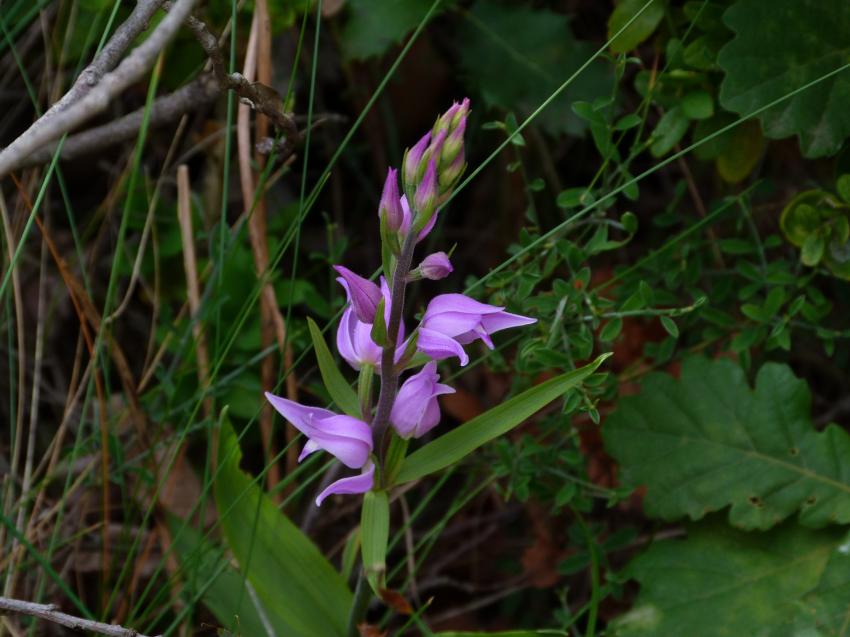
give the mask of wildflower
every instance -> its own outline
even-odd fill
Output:
[[[400,231],[401,235],[406,235],[410,230],[413,216],[406,196],[402,196],[400,202],[403,213],[403,220]],[[437,220],[437,216],[435,213],[420,231],[417,238],[417,243],[423,240],[430,232],[433,228]]]
[[[403,221],[403,213],[399,195],[397,170],[390,168],[388,172],[379,206],[379,216],[386,221],[386,226],[390,231],[395,232],[399,230]]]
[[[373,446],[372,433],[368,424],[356,418],[345,415],[340,415],[325,409],[305,406],[293,401],[266,392],[265,396],[276,410],[308,439],[298,459],[299,462],[316,451],[323,450],[333,455],[349,468],[363,468],[361,475],[341,479],[328,486],[316,499],[317,506],[329,495],[336,493],[363,493],[371,489],[373,484],[374,466],[369,459]]]
[[[437,425],[440,419],[440,413],[437,396],[456,392],[453,388],[447,385],[438,383],[439,375],[436,371],[436,363],[432,361],[425,365],[421,371],[407,379],[400,388],[390,415],[390,422],[401,438],[420,437]]]
[[[412,192],[416,185],[421,161],[425,152],[429,145],[431,138],[431,132],[424,135],[415,145],[406,151],[403,160],[403,179],[406,192]]]
[[[418,267],[419,274],[424,278],[432,280],[439,280],[448,276],[454,270],[446,253],[441,251],[429,255],[425,257]]]
[[[372,340],[371,333],[373,325],[359,320],[353,307],[350,303],[344,312],[337,330],[337,348],[340,354],[355,370],[359,370],[363,364],[376,366],[380,365],[382,348]],[[388,323],[390,313],[391,293],[385,279],[381,277],[380,292],[385,302],[384,309],[384,321]],[[404,322],[400,321],[397,344],[402,348],[396,354],[397,361],[403,352],[402,342],[405,336],[405,329]]]
[[[344,288],[358,319],[364,323],[373,323],[378,304],[381,299],[381,291],[376,284],[360,276],[341,265],[337,265],[333,268],[341,275],[337,280]]]
[[[469,359],[460,347],[480,338],[491,350],[495,347],[489,335],[504,329],[535,323],[536,319],[506,312],[503,307],[481,303],[461,294],[444,294],[433,298],[429,304],[423,317],[419,330],[418,349],[436,360],[457,355],[464,366]]]

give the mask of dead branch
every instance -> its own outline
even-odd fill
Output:
[[[104,72],[95,85],[91,86],[92,79],[112,61],[99,56],[84,72],[90,87],[87,91],[80,91],[81,95],[65,96],[41,118],[8,146],[0,152],[0,177],[5,176],[25,157],[77,127],[107,108],[111,100],[141,78],[152,66],[156,58],[174,36],[198,0],[177,0],[170,11],[144,42],[134,49],[112,71]],[[120,32],[123,36],[131,30],[129,26],[126,30],[119,28],[105,48],[120,55],[128,44],[116,39]],[[160,4],[159,0],[142,0],[137,4],[155,8]],[[69,92],[73,92],[82,80],[78,80]],[[94,75],[88,72],[95,65]],[[130,15],[138,17],[136,10]]]
[[[34,617],[77,630],[83,630],[113,637],[146,637],[132,629],[76,617],[59,611],[55,605],[49,604],[42,604],[0,597],[0,613],[15,613]]]

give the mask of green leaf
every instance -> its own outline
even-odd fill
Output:
[[[716,159],[717,171],[724,180],[729,183],[738,183],[750,175],[757,165],[764,152],[765,143],[759,123],[753,119],[741,124],[729,132],[728,142]]]
[[[816,266],[823,257],[826,245],[823,236],[816,233],[812,233],[806,237],[801,250],[801,260],[804,265],[811,267]]]
[[[685,115],[691,119],[698,120],[708,119],[714,115],[714,103],[711,94],[704,90],[698,90],[687,94],[682,98],[681,105]]]
[[[328,392],[335,403],[345,414],[358,418],[361,416],[359,403],[356,393],[342,375],[337,366],[330,351],[327,346],[319,328],[312,319],[308,317],[307,321],[322,378]]]
[[[671,317],[667,316],[661,316],[660,321],[663,327],[668,334],[674,338],[678,338],[679,334],[679,330],[677,325]]]
[[[811,399],[807,385],[782,364],[765,364],[758,373],[755,390],[751,390],[742,369],[730,360],[693,358],[684,361],[679,382],[665,374],[648,375],[638,396],[623,398],[602,429],[606,447],[619,464],[623,483],[648,488],[643,503],[648,515],[670,520],[686,516],[696,519],[730,505],[729,522],[744,529],[768,528],[796,512],[802,525],[814,527],[850,521],[850,465],[844,460],[850,456],[850,435],[833,424],[820,433],[814,429],[809,415]]]
[[[405,35],[419,25],[433,3],[432,0],[383,0],[377,3],[372,0],[348,0],[347,4],[349,16],[342,30],[342,48],[344,56],[347,60],[360,59],[381,55],[393,45],[401,41]]]
[[[617,4],[608,21],[608,39],[613,38],[633,17],[637,16],[628,27],[613,40],[610,46],[613,53],[625,53],[632,50],[651,36],[664,16],[664,3],[659,0],[623,0]],[[649,1],[649,6],[644,8]]]
[[[242,456],[236,436],[225,413],[221,417],[218,460],[219,472],[214,484],[214,492],[223,534],[240,570],[249,580],[264,608],[275,613],[276,634],[303,637],[345,635],[352,596],[343,579],[316,547],[277,507],[249,475],[238,468]]]
[[[363,566],[370,586],[377,596],[381,597],[381,589],[385,588],[386,557],[389,533],[389,507],[387,493],[383,491],[370,491],[365,494],[361,514],[361,545]]]
[[[720,102],[723,107],[739,114],[746,115],[847,64],[850,59],[850,4],[844,0],[785,0],[781,2],[768,2],[764,0],[739,0],[724,14],[724,21],[737,35],[719,52],[718,63],[726,74],[721,85]],[[846,70],[808,88],[759,115],[767,136],[776,139],[797,135],[805,157],[820,157],[835,154],[850,134],[850,73]]]
[[[267,633],[262,621],[261,612],[265,615],[273,625],[285,626],[284,621],[277,617],[276,609],[257,608],[252,597],[246,590],[246,579],[230,566],[222,550],[204,538],[202,534],[188,526],[181,529],[181,520],[170,517],[168,521],[174,544],[174,553],[180,563],[183,591],[188,594],[200,596],[206,606],[224,627],[244,635],[263,635]]]
[[[597,369],[611,354],[603,354],[588,365],[546,381],[493,408],[420,448],[405,459],[397,479],[397,483],[409,482],[441,470],[461,460],[479,447],[504,434],[527,419],[543,407],[579,384]]]
[[[641,583],[641,590],[633,610],[614,622],[612,635],[626,637],[676,635],[699,637],[758,635],[777,637],[781,635],[835,635],[839,632],[822,632],[822,620],[838,626],[847,613],[848,559],[840,550],[841,531],[831,530],[812,531],[789,523],[767,533],[746,533],[710,522],[689,527],[688,538],[656,542],[627,566],[624,574]],[[835,605],[843,590],[819,592],[834,573],[846,595]],[[820,628],[812,631],[800,631],[801,624]],[[834,564],[844,566],[843,573],[830,566]]]
[[[836,190],[839,196],[845,203],[850,204],[850,174],[843,174],[838,177],[836,181]]]
[[[666,112],[659,122],[652,134],[652,138],[653,142],[649,148],[653,156],[659,157],[670,151],[681,139],[687,131],[689,124],[689,120],[685,114],[681,107],[677,106]]]
[[[603,342],[611,342],[615,340],[622,330],[623,322],[621,318],[616,317],[606,323],[599,333],[599,340]]]
[[[595,46],[589,42],[580,42],[573,37],[568,17],[543,8],[535,9],[521,3],[499,3],[486,0],[478,0],[463,14],[466,19],[457,36],[460,47],[460,63],[463,75],[479,92],[487,106],[501,108],[526,117],[554,92],[586,61],[594,54]],[[597,59],[577,77],[534,121],[552,134],[568,133],[574,135],[582,134],[588,125],[570,109],[572,102],[579,100],[593,102],[595,98],[610,96],[613,76],[610,65]]]

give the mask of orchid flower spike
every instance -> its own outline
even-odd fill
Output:
[[[437,395],[454,393],[455,389],[447,385],[439,383],[439,375],[436,371],[436,362],[432,361],[424,366],[420,372],[408,378],[400,388],[390,415],[390,422],[400,437],[405,438],[415,437],[419,438],[439,423],[440,413]]]
[[[495,306],[479,302],[462,294],[445,294],[434,297],[429,303],[418,331],[418,349],[435,360],[456,356],[460,359],[461,365],[468,364],[468,357],[461,346],[479,339],[491,349],[495,348],[489,335],[501,330],[535,323],[536,319],[506,312],[503,307]]]
[[[360,276],[343,266],[335,264],[334,268],[341,276],[336,280],[344,287],[348,299],[355,311],[357,318],[362,322],[372,324],[377,310],[377,306],[381,299],[381,291],[376,284]]]
[[[372,489],[374,477],[374,466],[370,459],[370,454],[373,448],[372,432],[368,424],[356,418],[345,415],[340,415],[325,409],[305,406],[282,397],[266,392],[265,396],[277,412],[309,439],[298,458],[299,462],[316,451],[321,450],[329,452],[349,468],[362,468],[361,475],[344,478],[332,483],[315,498],[318,507],[327,496],[333,494],[350,494],[363,493]]]

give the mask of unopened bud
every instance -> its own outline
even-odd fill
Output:
[[[414,208],[415,216],[414,225],[417,229],[421,229],[434,212],[436,201],[438,194],[438,186],[436,162],[431,158],[423,176],[416,189],[414,201]]]
[[[465,169],[466,165],[463,154],[459,153],[451,164],[441,170],[439,176],[439,185],[441,193],[446,193],[455,185]]]
[[[448,276],[454,270],[448,256],[445,252],[436,252],[425,257],[418,267],[420,275],[424,278],[432,280],[439,280]]]
[[[401,228],[403,221],[403,212],[400,200],[398,185],[398,175],[397,170],[390,168],[385,182],[381,199],[379,206],[379,216],[385,221],[387,229],[393,232],[397,231]]]
[[[404,186],[406,191],[412,191],[417,182],[417,175],[421,161],[431,139],[431,134],[427,133],[412,147],[405,152],[403,163],[403,174]]]

